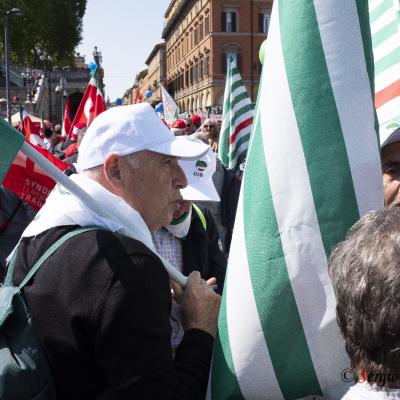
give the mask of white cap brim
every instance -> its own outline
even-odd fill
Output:
[[[207,183],[205,184],[196,184],[196,187],[188,185],[188,186],[180,190],[184,200],[197,201],[212,201],[217,202],[221,200],[214,186]]]
[[[381,149],[385,146],[392,143],[396,142],[400,140],[400,128],[398,128],[392,132],[384,142],[381,146]]]
[[[162,154],[178,157],[184,159],[192,159],[199,158],[205,154],[208,151],[209,147],[207,144],[195,141],[185,140],[181,140],[177,138],[173,138],[173,139],[154,146],[148,147],[147,150]]]

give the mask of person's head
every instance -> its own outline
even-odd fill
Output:
[[[171,129],[172,133],[176,136],[182,136],[186,134],[186,125],[184,121],[180,119],[178,119],[172,122]]]
[[[339,244],[333,251],[330,258],[329,269],[337,300],[337,319],[339,327],[345,340],[346,349],[350,357],[352,365],[355,371],[368,371],[368,374],[384,374],[400,372],[400,218],[400,208],[387,208],[383,210],[371,212],[359,220],[350,230],[345,241]]]
[[[385,206],[392,207],[400,206],[400,134],[399,136],[400,130],[396,130],[386,141],[381,148],[381,161],[383,180]]]
[[[201,129],[201,131],[205,134],[212,140],[218,140],[219,134],[218,126],[216,122],[216,121],[207,118],[203,123]]]
[[[186,118],[183,120],[185,124],[185,135],[190,135],[197,129],[190,118]]]
[[[60,124],[56,124],[54,128],[54,133],[57,133],[55,134],[61,135],[62,133],[62,129]]]
[[[195,157],[201,155],[207,150],[207,146],[197,143],[188,144],[176,139],[148,104],[138,104],[112,108],[99,115],[88,128],[79,148],[79,154],[77,164],[78,171],[87,175],[97,181],[112,193],[120,197],[140,213],[151,231],[169,223],[182,198],[179,190],[186,186],[186,179],[183,172],[178,164],[177,157]]]
[[[46,127],[44,129],[44,137],[48,139],[50,139],[52,137],[53,133],[54,132],[50,129],[52,128]]]
[[[200,116],[196,115],[192,115],[190,118],[195,128],[198,129],[201,125],[201,120]]]

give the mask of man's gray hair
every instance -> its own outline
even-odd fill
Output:
[[[125,156],[121,156],[129,165],[132,169],[136,169],[140,168],[143,163],[143,159],[142,155],[143,151],[139,151],[141,152],[136,152]],[[92,178],[96,178],[97,177],[102,173],[103,165],[98,165],[83,171],[81,172],[88,176]]]
[[[345,340],[346,349],[351,359],[352,366],[356,371],[364,370],[371,374],[400,373],[400,209],[393,208],[370,212],[359,220],[350,230],[345,241],[339,244],[333,251],[330,258],[329,269],[337,299],[337,321]]]

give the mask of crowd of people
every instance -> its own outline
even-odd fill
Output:
[[[217,159],[219,132],[219,122],[207,118],[202,122],[198,116],[174,121],[168,128],[147,103],[113,108],[99,115],[88,128],[77,127],[69,141],[62,141],[60,127],[44,132],[48,151],[74,165],[71,181],[87,192],[106,212],[101,216],[88,205],[62,191],[53,191],[36,219],[24,230],[27,221],[32,219],[20,200],[3,190],[1,197],[0,241],[7,237],[10,243],[1,247],[1,263],[19,240],[13,283],[19,284],[34,264],[53,243],[78,227],[97,226],[67,241],[44,264],[24,290],[34,327],[48,359],[58,399],[90,399],[110,390],[116,399],[138,398],[159,399],[205,399],[219,309],[243,169],[234,174]],[[351,229],[346,239],[335,248],[330,258],[329,269],[337,300],[337,318],[358,384],[354,385],[345,396],[346,400],[400,398],[400,331],[396,316],[399,311],[400,213],[400,130],[394,132],[381,148],[385,209],[368,213]],[[169,279],[164,259],[188,278],[185,287]],[[12,227],[8,238],[4,233]]]

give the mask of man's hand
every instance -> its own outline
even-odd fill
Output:
[[[184,326],[186,330],[191,329],[200,329],[209,333],[214,337],[216,334],[217,322],[220,305],[221,297],[217,294],[209,287],[209,283],[201,279],[200,273],[198,271],[194,271],[189,275],[183,297],[182,305],[183,307],[183,312]],[[209,282],[214,284],[214,280],[211,281],[212,277]]]

